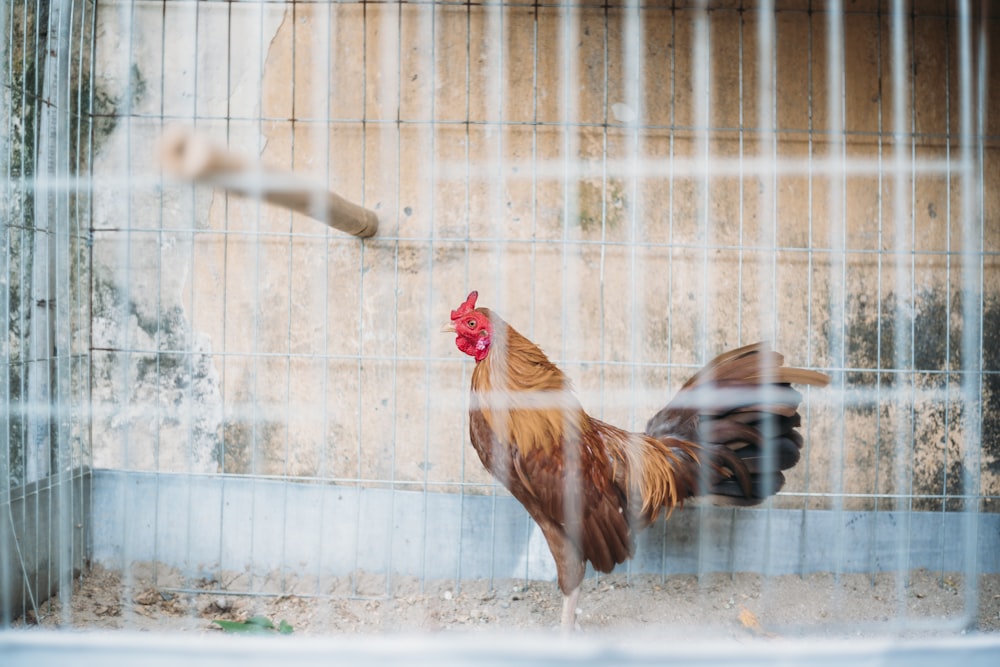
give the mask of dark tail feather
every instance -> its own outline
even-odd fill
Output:
[[[727,480],[711,486],[707,494],[713,502],[719,505],[744,507],[756,505],[782,488],[785,480],[783,473],[773,473],[769,475],[751,475],[751,489],[749,494],[744,493],[741,485],[733,480]]]
[[[793,467],[800,459],[803,438],[796,429],[802,421],[797,411],[802,397],[789,383],[825,386],[830,380],[825,374],[805,369],[784,367],[781,355],[758,343],[720,355],[688,380],[673,400],[647,423],[646,433],[659,439],[676,438],[694,442],[710,451],[703,459],[707,466],[702,493],[723,504],[744,506],[758,504],[781,489],[785,479],[781,471]]]

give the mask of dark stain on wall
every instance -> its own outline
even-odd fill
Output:
[[[94,317],[105,347],[94,348],[105,353],[94,362],[92,376],[119,388],[115,403],[155,406],[155,420],[142,419],[140,424],[132,424],[130,416],[127,427],[134,431],[186,426],[190,456],[198,460],[210,459],[217,467],[222,465],[222,431],[217,413],[220,409],[220,380],[206,345],[192,336],[190,324],[179,306],[161,308],[154,314],[145,313],[113,279],[97,276],[94,281],[93,294]],[[128,387],[122,388],[121,363],[128,363]],[[135,329],[126,337],[125,333],[134,321]],[[148,343],[138,340],[140,334],[148,336]],[[150,344],[156,349],[142,349]]]
[[[868,443],[854,448],[859,452],[873,452],[879,466],[879,475],[869,474],[868,488],[859,490],[913,496],[912,509],[933,510],[962,510],[965,503],[956,497],[977,491],[984,495],[1000,494],[1000,298],[989,294],[982,299],[982,346],[980,350],[983,374],[973,379],[974,392],[981,390],[981,402],[975,415],[968,411],[970,406],[963,400],[964,384],[962,342],[964,328],[962,291],[918,290],[911,302],[902,304],[891,294],[879,301],[866,294],[848,297],[844,347],[850,372],[846,376],[847,386],[854,390],[879,388],[881,405],[863,402],[850,407],[850,417],[868,419],[868,425],[878,424]],[[979,419],[980,451],[970,454],[966,451],[968,419]],[[875,460],[860,461],[855,456],[850,464],[869,468]],[[900,341],[906,345],[906,353],[896,360],[896,344]],[[983,510],[1000,511],[996,503],[984,501]],[[913,441],[909,452],[900,446],[901,439]],[[831,331],[828,325],[824,332],[829,344]],[[906,327],[897,342],[898,327]],[[878,421],[871,419],[877,408]],[[904,376],[898,370],[912,371]],[[898,387],[902,395],[892,393]]]

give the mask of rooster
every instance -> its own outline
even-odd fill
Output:
[[[783,472],[797,463],[803,441],[798,431],[800,395],[790,383],[825,387],[830,378],[819,372],[783,366],[783,357],[760,342],[722,354],[689,379],[671,402],[649,420],[644,434],[629,432],[587,415],[573,394],[568,379],[539,348],[489,309],[476,306],[477,292],[471,292],[442,330],[455,333],[457,348],[477,361],[471,379],[470,439],[484,466],[524,507],[541,529],[556,563],[558,584],[563,596],[561,627],[565,633],[575,628],[576,607],[587,561],[600,572],[608,572],[633,555],[636,533],[694,496],[708,496],[725,505],[756,505],[783,487]]]

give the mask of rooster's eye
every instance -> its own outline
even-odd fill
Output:
[[[470,329],[475,329],[476,327],[476,321],[473,319],[469,319],[471,320],[468,320],[467,324]]]

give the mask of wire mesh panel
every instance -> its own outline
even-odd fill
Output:
[[[90,301],[89,297],[90,181],[75,178],[88,172],[91,140],[89,70],[95,19],[94,3],[5,2],[0,16],[2,93],[0,111],[4,126],[0,134],[0,171],[3,175],[0,217],[3,221],[3,248],[0,257],[0,309],[9,332],[0,345],[0,398],[3,402],[0,453],[0,615],[5,626],[18,616],[38,616],[42,603],[58,590],[63,601],[68,600],[73,575],[81,571],[86,555],[85,521],[90,497],[89,361]]]
[[[66,625],[94,616],[110,627],[208,627],[211,620],[285,615],[312,632],[456,627],[549,627],[557,621],[556,567],[541,530],[469,446],[473,362],[440,329],[470,291],[563,369],[588,415],[635,433],[715,354],[765,339],[792,365],[829,374],[828,388],[800,387],[803,446],[779,493],[754,509],[693,502],[638,535],[633,557],[609,575],[589,571],[576,617],[584,628],[738,628],[740,632],[953,632],[1000,623],[997,423],[998,203],[995,181],[997,20],[986,3],[750,1],[519,3],[102,0],[98,3],[15,3],[4,14],[4,102],[11,111],[5,155],[5,311],[13,332],[5,348],[8,447],[2,498],[12,507],[22,483],[93,465],[93,485],[77,472],[73,498],[93,498],[86,522],[61,518],[59,545],[90,535],[77,598],[57,606]],[[36,312],[56,313],[43,349],[31,336]],[[34,449],[31,418],[42,419],[55,445]],[[37,549],[15,526],[0,548]],[[28,378],[35,358],[48,363],[39,386]],[[49,468],[24,478],[40,450]],[[8,558],[2,576],[20,578],[23,566]],[[42,84],[58,72],[51,104]],[[53,49],[60,60],[33,72]]]

